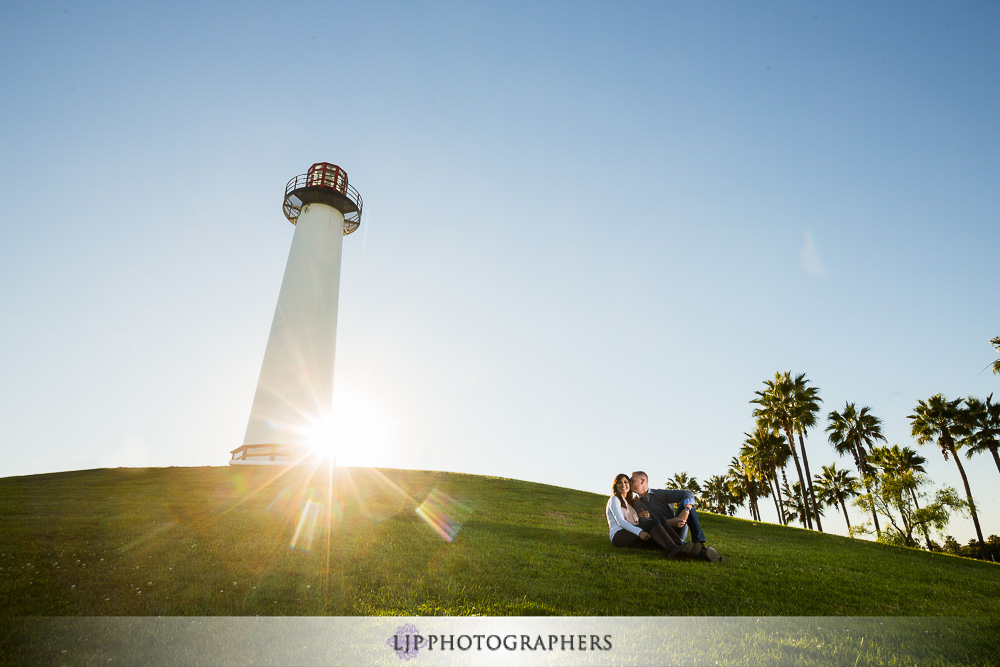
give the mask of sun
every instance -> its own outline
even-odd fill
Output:
[[[332,411],[312,420],[307,430],[306,444],[312,452],[327,459],[336,460],[336,447],[338,439],[338,431],[335,416]]]
[[[368,400],[359,394],[345,391],[342,397],[335,399],[332,410],[311,419],[305,429],[305,444],[314,453],[341,465],[354,466],[373,466],[386,463],[395,451],[393,433],[393,420],[387,410],[377,401]]]

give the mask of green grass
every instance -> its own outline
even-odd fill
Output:
[[[655,551],[617,550],[610,545],[604,516],[605,496],[509,479],[423,471],[336,469],[332,483],[298,469],[277,478],[274,470],[229,468],[169,468],[96,470],[0,479],[0,617],[63,616],[432,615],[937,616],[962,618],[959,643],[974,653],[1000,655],[996,630],[1000,616],[1000,570],[993,564],[727,517],[702,515],[703,529],[729,561],[719,564],[668,561]],[[429,498],[437,502],[423,506],[462,524],[453,541],[446,540],[414,510]],[[307,501],[315,504],[315,531],[301,518]],[[876,664],[901,664],[890,653]],[[296,549],[290,547],[301,523]]]

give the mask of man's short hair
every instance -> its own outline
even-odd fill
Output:
[[[639,476],[646,477],[644,478],[648,479],[648,474],[643,471],[639,470],[641,471],[636,471],[632,472],[631,477],[632,478],[636,478]]]

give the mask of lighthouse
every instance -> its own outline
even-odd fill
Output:
[[[328,432],[332,405],[338,306],[343,238],[357,229],[361,223],[362,199],[356,189],[349,185],[347,173],[336,164],[318,163],[287,183],[282,211],[295,228],[243,444],[231,452],[230,465],[293,465],[313,457],[318,434]]]

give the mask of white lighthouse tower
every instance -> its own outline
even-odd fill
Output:
[[[349,185],[346,171],[328,162],[311,165],[307,173],[291,179],[286,187],[283,208],[285,215],[295,228],[243,445],[231,452],[230,465],[293,465],[311,456],[316,432],[328,425],[332,406],[336,335],[343,237],[358,229],[361,220],[362,200],[358,192]]]

